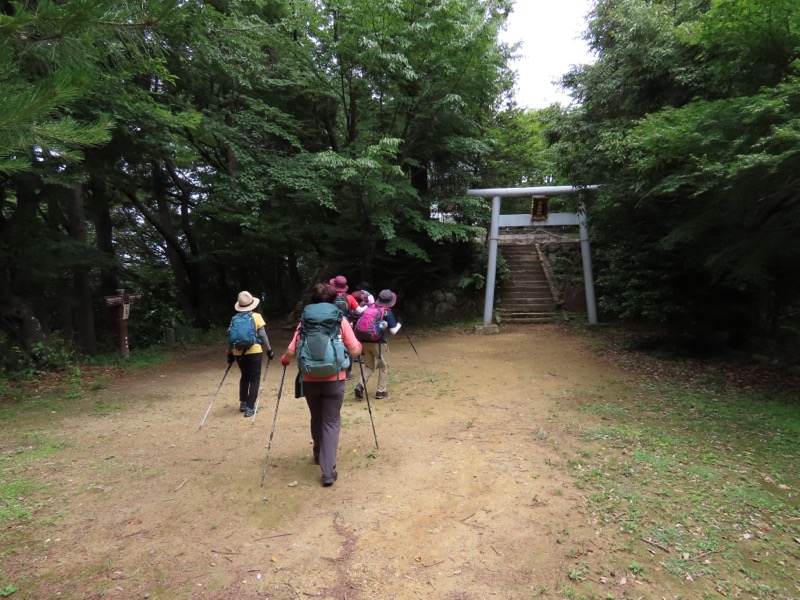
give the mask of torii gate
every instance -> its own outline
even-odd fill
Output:
[[[500,215],[501,198],[509,198],[539,196],[559,196],[598,188],[597,184],[583,187],[569,186],[551,186],[520,188],[468,189],[467,195],[492,199],[492,212],[489,236],[489,249],[484,310],[482,327],[476,327],[476,333],[499,333],[497,325],[492,323],[492,316],[494,305],[494,291],[496,279],[496,267],[499,232],[500,227],[530,226],[532,222],[530,214]],[[578,225],[581,248],[588,321],[591,324],[597,324],[597,313],[590,252],[589,238],[585,212],[575,213],[550,213],[545,220],[534,222],[540,226],[555,226]]]

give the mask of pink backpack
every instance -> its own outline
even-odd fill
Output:
[[[354,332],[357,339],[364,342],[375,342],[379,341],[382,335],[383,331],[381,327],[381,323],[384,319],[386,309],[371,303],[361,314],[358,318],[355,325]]]

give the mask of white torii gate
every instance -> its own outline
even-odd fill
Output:
[[[492,199],[492,212],[489,236],[489,251],[486,284],[486,291],[482,328],[476,328],[476,333],[499,333],[497,325],[492,323],[492,316],[494,305],[494,291],[496,279],[496,267],[499,232],[499,227],[530,226],[532,223],[530,214],[500,215],[501,198],[509,198],[539,196],[559,196],[598,188],[597,184],[583,187],[567,186],[551,186],[520,188],[467,189],[467,195]],[[546,220],[533,222],[539,226],[555,226],[578,225],[581,248],[588,321],[591,324],[597,324],[597,313],[590,252],[589,238],[585,212],[575,213],[549,213]]]

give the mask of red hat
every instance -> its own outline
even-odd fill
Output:
[[[343,294],[347,292],[348,288],[348,283],[346,277],[339,275],[329,281],[330,285],[338,292]]]

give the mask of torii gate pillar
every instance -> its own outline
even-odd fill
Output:
[[[574,193],[588,189],[595,189],[600,186],[593,185],[584,187],[564,186],[552,186],[524,188],[473,189],[467,191],[467,195],[492,199],[492,212],[489,235],[489,248],[483,321],[483,326],[474,328],[476,333],[484,334],[500,332],[498,326],[492,322],[494,303],[494,292],[496,281],[496,267],[499,233],[501,223],[500,206],[502,197],[556,196]],[[549,215],[547,221],[537,223],[542,226],[553,225],[579,225],[585,291],[587,306],[587,316],[589,324],[597,324],[597,313],[592,270],[588,229],[586,225],[586,216],[584,212],[574,213],[556,213]],[[519,226],[531,224],[529,215],[503,215],[503,226]]]

